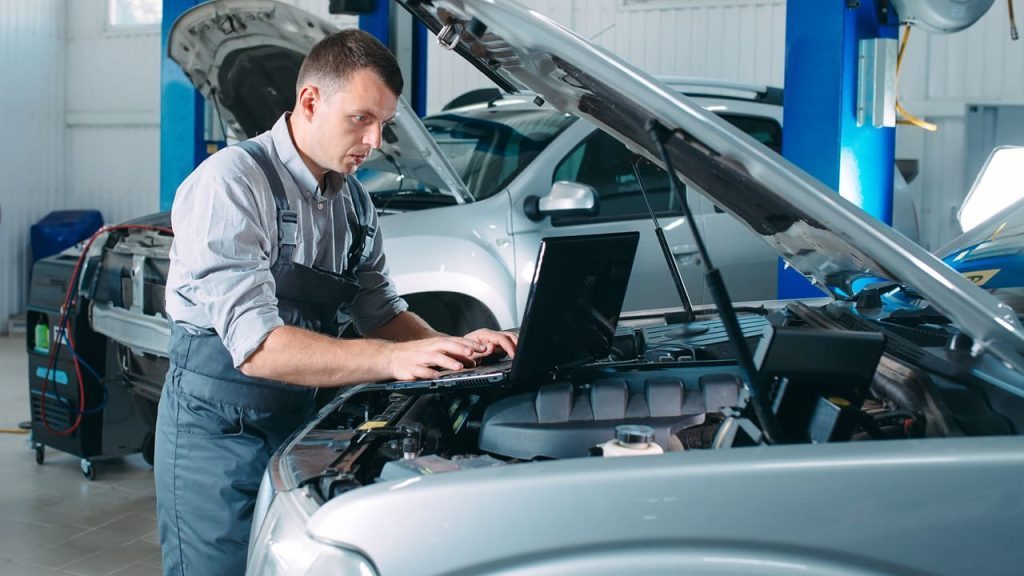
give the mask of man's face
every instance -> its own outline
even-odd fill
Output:
[[[323,170],[349,174],[354,172],[367,157],[372,149],[380,148],[383,125],[394,117],[398,99],[374,71],[364,69],[355,72],[332,93],[322,93],[312,113],[308,156]]]

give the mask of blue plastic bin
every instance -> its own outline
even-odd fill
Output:
[[[30,227],[30,240],[33,256],[33,262],[59,252],[79,242],[87,239],[103,225],[103,219],[101,213],[95,210],[53,211]]]

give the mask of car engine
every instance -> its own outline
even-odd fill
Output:
[[[699,335],[686,335],[669,325],[619,331],[619,335],[633,335],[607,360],[576,369],[549,382],[531,386],[455,391],[446,389],[406,394],[385,391],[379,384],[356,388],[334,399],[316,422],[284,452],[295,486],[310,486],[314,495],[326,501],[359,486],[429,475],[544,460],[734,448],[761,443],[760,429],[745,413],[749,396],[718,320],[701,322],[710,329]],[[785,380],[770,381],[775,410],[790,421],[783,422],[787,442],[859,441],[963,434],[965,425],[991,433],[1004,433],[1012,429],[1004,419],[958,423],[943,406],[954,385],[901,359],[906,353],[889,347],[868,376],[870,383],[853,405],[845,406],[836,389],[825,386],[831,396],[817,399],[798,419],[799,402],[784,402]],[[772,315],[743,315],[744,334],[756,345],[769,323],[783,324],[809,332],[829,326],[841,334],[842,313],[793,304]],[[921,353],[917,345],[892,331],[889,342]],[[621,443],[624,433],[634,433],[645,431],[635,445]],[[986,399],[962,397],[962,401],[986,403]]]

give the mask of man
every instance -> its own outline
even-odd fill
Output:
[[[299,71],[295,109],[278,120],[271,131],[212,155],[179,187],[171,213],[176,236],[170,255],[165,307],[173,320],[169,369],[159,407],[155,469],[158,516],[165,574],[243,574],[255,496],[269,457],[312,412],[314,387],[336,387],[377,380],[431,378],[441,369],[460,369],[499,349],[514,354],[515,336],[483,329],[460,338],[441,335],[408,310],[387,274],[378,223],[368,195],[351,175],[380,142],[383,125],[393,118],[403,81],[395,58],[372,35],[348,29],[324,39],[312,48]],[[338,338],[351,322],[365,339]]]

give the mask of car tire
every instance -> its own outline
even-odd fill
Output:
[[[460,294],[448,293],[424,293],[404,296],[410,311],[418,315],[434,329],[445,334],[463,335],[481,328],[487,328],[496,330],[500,328],[493,313],[477,300]]]

